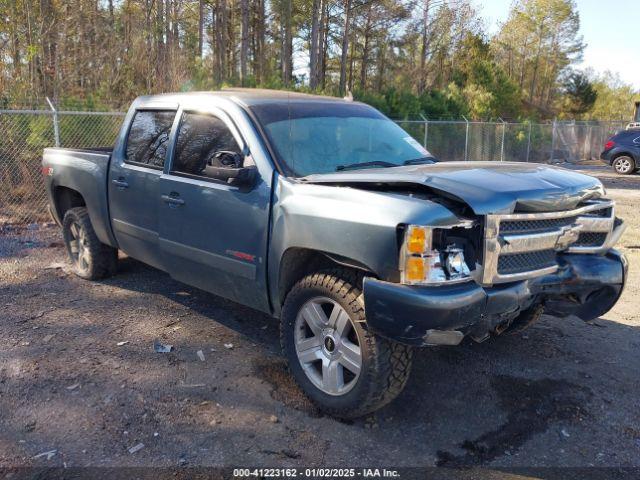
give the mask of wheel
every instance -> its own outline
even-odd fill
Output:
[[[360,288],[362,277],[349,270],[338,269],[306,276],[293,287],[285,299],[281,319],[281,342],[292,374],[297,383],[320,410],[340,418],[356,418],[377,410],[394,399],[403,389],[409,377],[412,354],[412,348],[382,338],[367,330]]]
[[[117,249],[104,244],[99,241],[92,226],[86,207],[77,207],[68,210],[65,214],[63,220],[63,238],[70,258],[73,264],[74,272],[81,278],[93,280],[104,278],[115,274],[117,267]]]
[[[612,165],[615,171],[620,174],[625,175],[632,174],[635,170],[635,162],[633,158],[627,155],[623,155],[618,157],[614,160]]]

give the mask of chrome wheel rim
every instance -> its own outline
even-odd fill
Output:
[[[89,254],[88,241],[85,230],[76,222],[72,222],[69,228],[70,235],[69,248],[72,259],[81,270],[86,270],[89,266]]]
[[[621,158],[617,160],[616,161],[616,170],[621,173],[626,173],[630,171],[632,166],[631,162],[628,158],[624,157],[626,158]]]
[[[300,310],[297,316],[295,326],[295,345],[297,357],[306,375],[313,384],[324,393],[336,396],[343,395],[349,392],[356,384],[362,368],[362,358],[359,338],[352,322],[347,312],[336,302],[326,297],[316,297],[306,302]]]

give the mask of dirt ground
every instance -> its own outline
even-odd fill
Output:
[[[277,320],[173,281],[167,275],[130,259],[121,258],[118,276],[101,282],[87,282],[70,274],[58,227],[48,226],[29,231],[29,239],[6,232],[0,239],[0,469],[21,466],[379,466],[481,466],[495,468],[560,466],[583,467],[640,467],[640,314],[637,309],[640,290],[640,176],[620,178],[602,167],[588,167],[585,171],[599,176],[618,203],[617,211],[630,225],[620,245],[630,261],[630,278],[619,305],[593,324],[547,316],[527,331],[514,335],[506,335],[481,343],[418,350],[408,387],[395,402],[371,417],[353,422],[341,422],[317,413],[289,378],[279,351]],[[175,346],[172,353],[154,353],[155,340]]]

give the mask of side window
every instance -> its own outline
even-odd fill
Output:
[[[126,147],[126,162],[140,164],[159,169],[163,169],[172,124],[175,117],[175,111],[149,110],[141,110],[136,112],[129,131]]]
[[[172,172],[211,178],[216,178],[216,172],[214,167],[239,167],[242,161],[241,151],[232,133],[221,119],[208,114],[190,113],[185,112],[182,117],[179,129],[175,150],[175,154],[172,166]]]

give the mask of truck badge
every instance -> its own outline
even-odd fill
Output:
[[[567,250],[566,249],[577,240],[582,229],[582,225],[573,225],[562,227],[562,232],[558,235],[554,249],[557,251]]]

